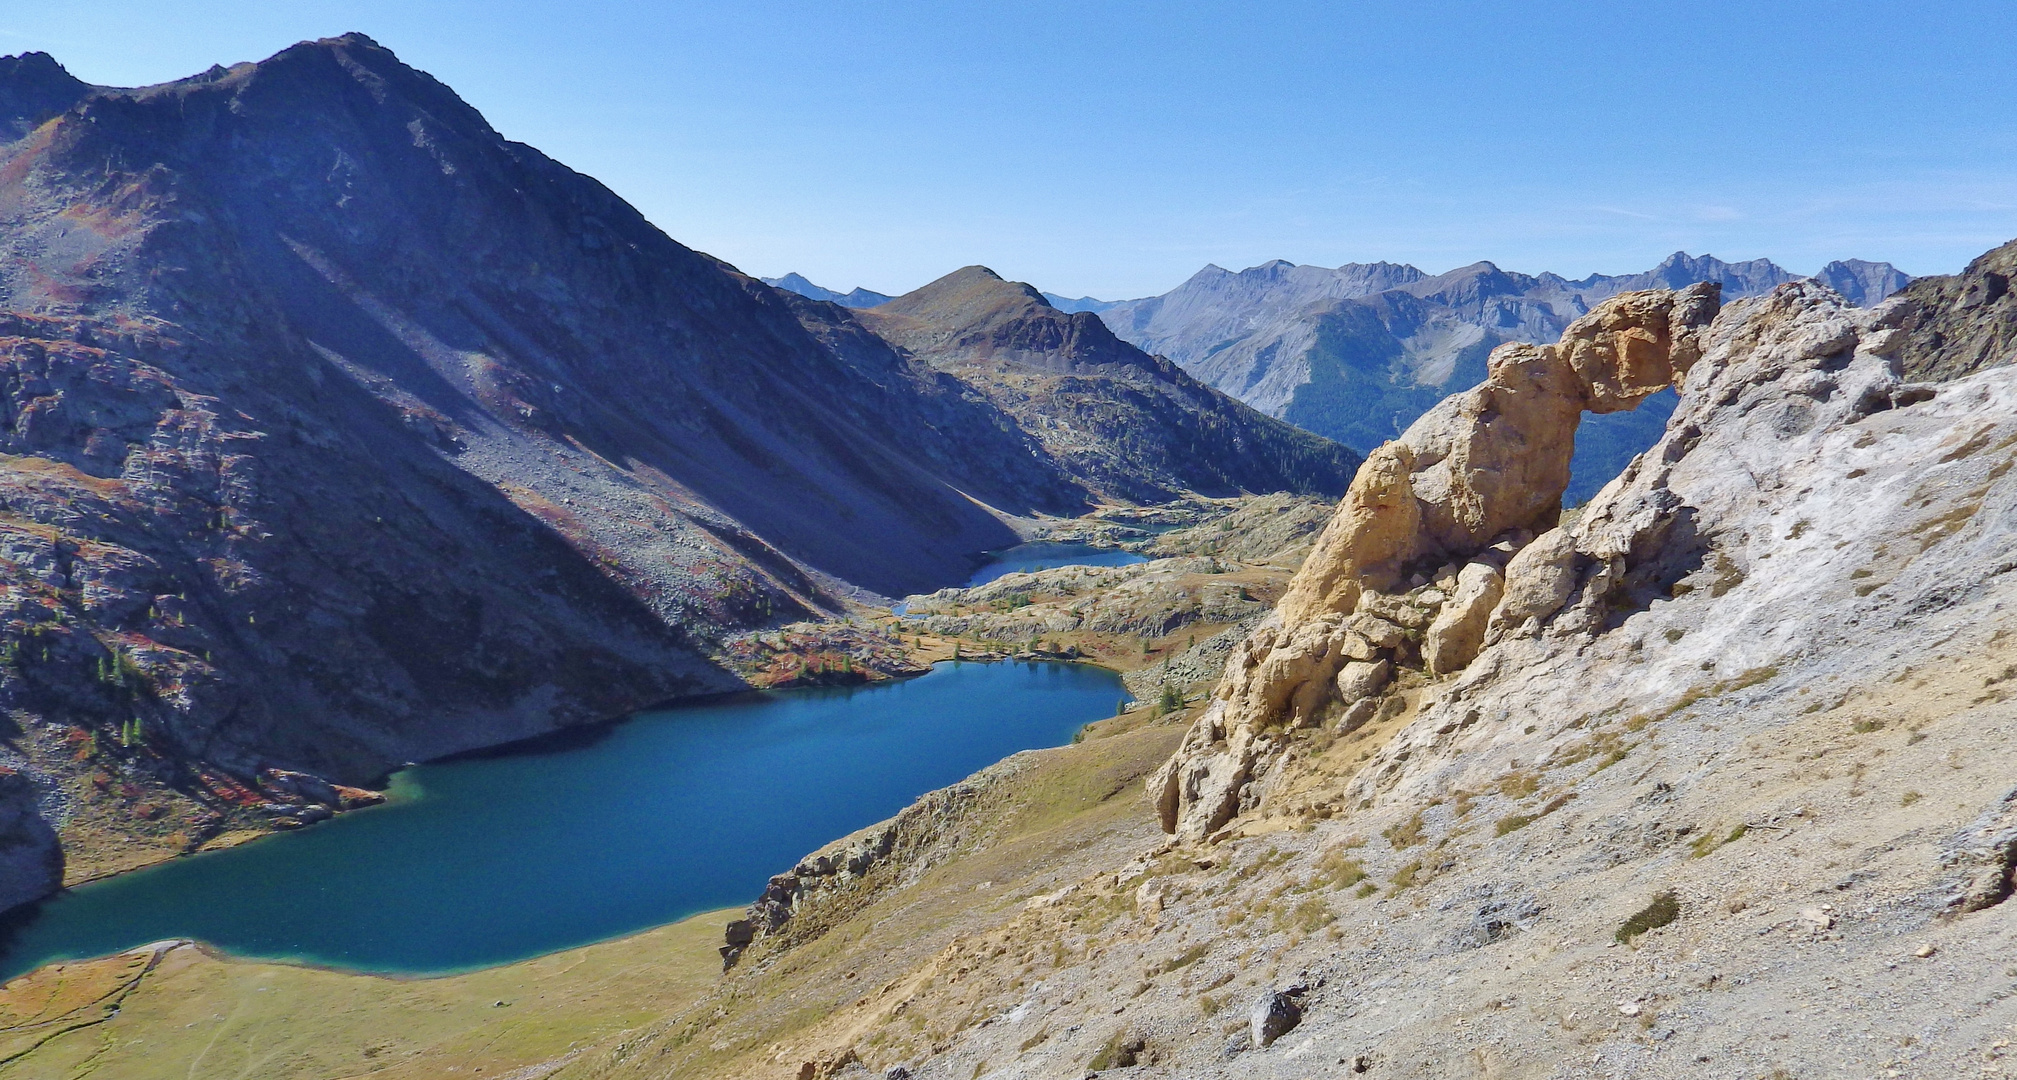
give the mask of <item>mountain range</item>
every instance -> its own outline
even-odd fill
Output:
[[[1274,261],[1236,273],[1209,265],[1170,293],[1116,304],[1099,312],[1119,337],[1173,360],[1201,379],[1267,413],[1365,452],[1394,437],[1444,395],[1482,381],[1486,356],[1500,343],[1549,341],[1595,304],[1620,292],[1718,282],[1726,300],[1760,294],[1799,277],[1763,258],[1735,263],[1677,252],[1649,272],[1626,275],[1593,275],[1574,281],[1552,273],[1526,276],[1483,261],[1438,275],[1394,263],[1349,264],[1333,269]],[[1674,402],[1668,393],[1645,409],[1599,418],[1580,432],[1571,501],[1582,501],[1655,440]],[[1852,260],[1827,264],[1816,277],[1859,305],[1873,304],[1910,280],[1889,264]]]
[[[845,294],[824,288],[811,282],[795,271],[778,278],[760,278],[764,283],[808,298],[832,303],[849,308],[867,308],[886,303],[893,298],[888,295],[857,287]]]
[[[817,285],[795,271],[779,277],[761,279],[767,284],[812,299],[830,302],[848,308],[871,308],[887,303],[894,297],[859,287],[843,293]],[[1053,307],[1066,313],[1099,312],[1114,306],[1117,302],[1100,300],[1089,296],[1070,298],[1048,292],[1040,292],[1041,298]]]
[[[1483,380],[1485,356],[1500,343],[1550,341],[1594,304],[1621,292],[1719,282],[1726,300],[1758,295],[1801,277],[1763,258],[1733,263],[1678,251],[1648,272],[1622,275],[1593,274],[1575,281],[1553,273],[1526,275],[1481,262],[1433,276],[1413,266],[1382,262],[1327,268],[1276,260],[1235,273],[1210,264],[1168,294],[1119,302],[1041,294],[1054,308],[1097,313],[1122,340],[1169,359],[1204,382],[1264,412],[1367,453],[1402,430],[1444,395]],[[1585,499],[1656,438],[1674,402],[1668,393],[1639,412],[1598,417],[1581,431],[1571,501]],[[1870,306],[1904,287],[1912,279],[1889,264],[1854,259],[1829,263],[1813,276],[1859,306]],[[837,295],[794,274],[771,283],[825,300]],[[858,288],[849,306],[871,307],[887,299]]]
[[[163,792],[163,813],[105,824],[199,841],[279,796],[261,787],[274,768],[365,785],[395,766],[743,684],[714,658],[723,634],[844,611],[849,595],[914,593],[963,579],[980,552],[1018,543],[1017,518],[1081,514],[1100,500],[1250,489],[1342,494],[1358,457],[1258,413],[1117,341],[1098,320],[1031,303],[982,318],[914,298],[900,342],[936,335],[929,360],[883,339],[847,309],[778,291],[668,237],[606,187],[499,133],[450,89],[355,33],[153,87],[88,86],[43,53],[0,59],[0,480],[0,698],[24,729],[0,766],[47,768],[57,787],[98,769]]]

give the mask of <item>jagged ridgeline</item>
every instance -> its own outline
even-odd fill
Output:
[[[1112,394],[1158,393],[1155,376],[1074,384],[1074,417],[1117,415],[1065,451],[1040,408],[1005,408],[984,376],[942,371],[877,337],[841,308],[790,297],[670,239],[596,181],[502,137],[449,89],[359,34],[140,90],[87,86],[42,53],[0,60],[0,409],[1,702],[20,723],[6,761],[67,816],[73,834],[142,835],[157,857],[272,812],[292,815],[405,763],[741,684],[710,657],[723,632],[836,612],[849,589],[898,596],[962,580],[975,553],[1017,542],[1005,517],[1082,513],[1101,498],[1249,488],[1339,495],[1359,459],[1165,372],[1183,406],[1143,411]],[[4,877],[0,907],[47,890],[47,870]],[[1120,469],[1142,445],[1159,451],[1146,465]]]
[[[1381,262],[1328,268],[1276,260],[1235,273],[1210,265],[1167,294],[1100,306],[1099,313],[1121,338],[1176,361],[1197,378],[1261,410],[1365,452],[1394,437],[1445,396],[1483,381],[1487,354],[1500,343],[1547,343],[1606,298],[1628,291],[1717,283],[1727,301],[1760,294],[1800,277],[1764,259],[1735,262],[1677,252],[1646,273],[1568,278],[1553,273],[1521,274],[1484,261],[1432,276],[1412,266]],[[1568,499],[1580,504],[1657,438],[1674,404],[1673,394],[1658,394],[1637,410],[1594,417],[1579,430]],[[1890,264],[1853,259],[1828,263],[1814,277],[1859,306],[1873,306],[1911,280]]]

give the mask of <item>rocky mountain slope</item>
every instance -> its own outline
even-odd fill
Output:
[[[2017,356],[2017,296],[2010,292],[2011,279],[2017,276],[2017,241],[2011,241],[1973,260],[1962,274],[1920,278],[1904,291],[1903,297],[1922,308],[1902,354],[1906,370],[1915,377],[1936,379],[1956,377],[1993,366],[2011,363]]]
[[[1084,512],[1096,492],[1034,434],[1041,408],[1011,414],[959,379],[895,351],[838,308],[781,293],[671,240],[600,184],[498,134],[450,90],[358,34],[151,88],[88,87],[42,54],[0,60],[0,364],[0,700],[10,718],[0,765],[28,777],[42,812],[62,828],[74,878],[155,860],[240,831],[312,821],[372,797],[359,789],[399,764],[605,718],[672,697],[741,686],[716,659],[725,634],[839,612],[858,591],[897,596],[964,578],[976,553],[1018,542],[1010,518]],[[1287,431],[1288,467],[1240,474],[1323,490],[1341,489],[1356,458]],[[1162,430],[1154,477],[1186,481],[1182,431]],[[1205,431],[1202,482],[1219,483],[1224,449]],[[1073,397],[1073,408],[1099,411],[1103,383]]]
[[[1188,376],[1177,366],[1120,341],[1095,314],[1061,312],[1028,285],[1007,282],[984,267],[967,267],[885,304],[853,314],[868,328],[912,357],[969,384],[1031,434],[1062,469],[1104,499],[1162,503],[1187,490],[1214,497],[1249,492],[1340,493],[1360,460],[1348,450],[1256,412]]]
[[[660,932],[484,974],[481,991],[514,1009],[504,1044],[478,1009],[432,1009],[427,1030],[396,1046],[378,1034],[395,1007],[364,991],[383,980],[328,975],[312,997],[276,968],[180,953],[141,977],[142,955],[67,968],[0,992],[0,1016],[29,1015],[8,1038],[49,1040],[20,1060],[31,1070],[102,1055],[147,1076],[184,1076],[243,1009],[274,1034],[311,1029],[367,1046],[390,1076],[475,1067],[564,1080],[640,1077],[1360,1077],[1953,1077],[2007,1072],[2016,940],[2017,797],[2008,765],[2017,723],[2017,366],[1926,384],[1901,375],[1914,333],[1954,313],[1904,300],[1862,311],[1815,282],[1722,306],[1707,287],[1614,298],[1549,347],[1503,346],[1484,385],[1440,405],[1370,461],[1274,608],[1239,643],[1208,700],[1176,716],[1143,709],[1089,727],[1078,744],[1018,755],[785,869],[728,934],[737,963],[709,988],[697,985],[698,947],[669,953]],[[1571,433],[1585,409],[1626,409],[1676,380],[1681,403],[1660,442],[1579,513],[1559,514]],[[1049,605],[1086,613],[1189,604],[1176,560],[1140,568],[1106,603],[1077,570],[1029,576],[1030,605],[941,613],[979,631]],[[605,1000],[612,962],[647,953],[693,998],[635,1012]],[[121,979],[136,987],[90,1036],[47,1036],[89,1010],[57,990]],[[317,1005],[337,993],[358,1004],[337,1015]]]
[[[1261,410],[1365,452],[1397,434],[1444,395],[1482,380],[1484,357],[1499,343],[1549,341],[1599,301],[1625,291],[1718,282],[1729,298],[1756,295],[1796,277],[1765,259],[1734,263],[1677,252],[1651,271],[1630,275],[1594,275],[1574,281],[1549,272],[1530,277],[1483,262],[1438,275],[1391,263],[1351,264],[1334,269],[1273,262],[1234,274],[1212,265],[1166,295],[1116,304],[1100,313],[1121,338],[1176,361],[1199,378]],[[1611,418],[1585,427],[1571,500],[1582,501],[1656,437],[1672,399],[1662,397],[1651,412]],[[1859,304],[1873,304],[1910,280],[1887,264],[1851,260],[1826,266],[1816,277]]]
[[[2017,728],[2009,687],[2017,676],[2017,368],[2000,366],[1945,383],[1907,382],[1901,358],[1917,330],[1952,313],[1902,299],[1864,310],[1817,282],[1795,282],[1721,308],[1711,286],[1614,297],[1546,347],[1502,346],[1482,386],[1447,400],[1371,457],[1279,604],[1239,647],[1178,748],[1146,785],[1167,841],[1067,818],[1048,842],[1134,856],[1013,871],[1000,860],[1018,841],[986,824],[1020,799],[1012,775],[976,779],[993,800],[911,821],[890,864],[811,858],[776,882],[782,904],[716,993],[559,1070],[557,1077],[892,1074],[919,1077],[1243,1076],[1947,1076],[1998,1072],[2008,1049],[2017,831],[2007,759]],[[1672,383],[1681,401],[1661,440],[1579,513],[1558,516],[1574,428],[1585,410],[1627,409]],[[951,920],[936,896],[982,873],[990,899]],[[1118,729],[1087,738],[1114,751],[1133,737]]]

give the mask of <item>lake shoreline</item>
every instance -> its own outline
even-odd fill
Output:
[[[184,938],[195,940],[234,958],[256,961],[270,960],[368,974],[400,974],[416,977],[432,977],[456,971],[486,969],[608,938],[618,937],[684,918],[687,912],[703,910],[754,897],[761,889],[761,879],[833,835],[843,835],[869,825],[893,812],[899,812],[922,794],[943,786],[945,782],[991,766],[1024,750],[1068,743],[1077,728],[1112,715],[1109,699],[1127,696],[1116,671],[1098,664],[1056,661],[1016,664],[983,661],[980,657],[971,657],[952,664],[937,663],[919,679],[907,679],[896,685],[916,686],[922,683],[937,687],[924,691],[924,697],[911,696],[910,714],[921,708],[927,710],[916,719],[904,720],[905,698],[888,698],[881,695],[898,687],[883,685],[847,688],[819,687],[773,692],[749,691],[677,701],[669,708],[642,711],[623,718],[520,740],[479,751],[462,753],[415,767],[416,773],[407,780],[422,797],[401,797],[399,781],[392,783],[392,798],[380,807],[381,812],[404,812],[406,825],[396,826],[380,821],[365,822],[359,819],[378,819],[381,815],[359,815],[347,813],[320,828],[291,830],[287,833],[257,835],[246,839],[265,839],[267,844],[240,843],[221,851],[205,851],[193,853],[232,860],[234,869],[212,861],[205,862],[203,871],[182,870],[198,861],[179,856],[95,879],[88,883],[69,886],[45,900],[10,913],[7,917],[7,952],[16,954],[20,958],[8,967],[17,975],[44,967],[49,962],[70,962],[69,957],[87,955],[73,950],[77,947],[55,944],[73,933],[63,927],[79,926],[77,933],[99,933],[90,929],[92,922],[79,923],[78,919],[97,919],[89,913],[101,910],[117,896],[134,909],[132,913],[122,911],[108,916],[111,920],[102,932],[116,935],[127,933],[116,928],[131,925],[136,928],[127,938],[138,942]],[[223,912],[190,920],[186,918],[191,900],[187,896],[166,905],[134,901],[133,897],[164,897],[162,890],[181,886],[172,883],[220,880],[236,881],[238,885],[218,889],[217,902],[234,912],[258,910],[256,904],[278,902],[243,898],[242,893],[263,895],[265,874],[255,874],[252,879],[245,879],[246,870],[238,865],[268,865],[285,867],[271,875],[303,882],[310,891],[299,900],[309,906],[335,904],[337,919],[356,917],[341,915],[344,908],[367,901],[349,898],[349,894],[359,892],[372,896],[374,889],[386,888],[381,883],[359,879],[359,872],[343,870],[345,863],[378,867],[380,857],[396,868],[404,866],[406,872],[412,873],[409,855],[398,854],[397,835],[402,829],[421,827],[427,820],[454,813],[467,814],[470,795],[455,795],[455,783],[449,783],[448,803],[436,807],[436,783],[470,771],[502,770],[501,775],[533,774],[563,759],[578,760],[597,756],[624,755],[640,740],[674,738],[676,746],[679,733],[691,726],[685,722],[690,719],[700,725],[689,734],[690,738],[702,739],[711,750],[698,743],[694,744],[700,755],[691,761],[674,761],[676,771],[702,770],[711,779],[724,774],[733,782],[737,769],[762,771],[753,763],[772,750],[765,750],[766,742],[745,748],[738,725],[779,723],[779,717],[796,717],[794,732],[783,746],[789,753],[802,754],[807,752],[792,747],[833,744],[850,747],[838,753],[843,758],[864,757],[879,762],[905,762],[907,768],[869,770],[872,774],[891,773],[891,778],[869,777],[848,781],[865,794],[858,796],[843,793],[826,797],[835,809],[829,812],[812,813],[792,827],[786,834],[792,837],[787,855],[781,850],[763,853],[761,869],[745,864],[766,846],[760,845],[750,853],[733,856],[718,871],[729,876],[716,880],[715,856],[703,856],[700,851],[722,849],[725,844],[741,850],[750,846],[734,837],[735,830],[714,816],[712,811],[697,808],[673,811],[671,821],[690,823],[682,826],[661,823],[655,827],[661,832],[670,828],[682,835],[667,841],[675,845],[664,855],[651,855],[651,873],[685,875],[692,869],[705,869],[705,883],[683,886],[671,893],[632,894],[608,902],[598,898],[596,903],[607,909],[583,912],[579,919],[569,916],[564,909],[552,907],[558,901],[550,896],[545,898],[539,912],[554,911],[555,915],[524,916],[515,914],[513,919],[500,921],[495,941],[488,938],[489,927],[485,919],[473,919],[472,925],[482,924],[486,933],[460,929],[455,935],[467,941],[435,946],[448,952],[424,956],[410,963],[392,958],[398,954],[385,952],[386,948],[397,948],[372,939],[354,939],[365,942],[363,953],[350,952],[351,946],[325,943],[317,944],[320,927],[326,920],[321,916],[302,916],[277,924],[283,927],[298,924],[305,929],[293,931],[309,935],[298,952],[286,943],[294,938],[271,940],[260,938],[267,928],[247,928],[242,935]],[[549,847],[577,847],[581,828],[594,828],[584,815],[592,816],[606,826],[612,815],[620,819],[626,812],[636,813],[629,803],[611,800],[644,799],[644,805],[651,805],[653,800],[667,800],[667,806],[688,806],[697,795],[656,792],[650,789],[661,780],[655,776],[642,780],[612,783],[610,792],[577,798],[564,786],[551,787],[541,778],[514,781],[495,796],[487,792],[482,796],[485,806],[493,803],[500,808],[493,813],[502,814],[507,837],[522,833]],[[957,737],[936,753],[919,758],[914,754],[907,755],[894,744],[885,746],[891,736],[891,725],[926,723],[928,729],[938,729],[945,718],[958,718],[959,726],[934,736],[934,741],[958,731]],[[857,805],[852,801],[872,791],[887,791],[891,783],[901,787],[909,783],[904,777],[917,774],[917,769],[936,770],[939,780],[907,789],[919,795],[905,794],[893,800],[889,793],[873,797],[881,808],[871,813],[862,813],[862,809],[841,809]],[[423,907],[443,901],[466,904],[469,900],[454,901],[452,897],[439,893],[417,899],[392,892],[385,902],[385,910],[392,911],[410,903]],[[679,898],[697,889],[714,892],[716,904],[699,903],[681,912],[684,901]],[[326,866],[312,860],[307,865],[299,862],[309,850],[336,851],[342,858]],[[519,809],[527,800],[552,799],[551,810],[527,817]],[[620,914],[640,904],[673,908],[665,916]],[[549,949],[536,937],[520,950],[516,943],[526,933],[554,936],[555,942]],[[482,850],[500,850],[499,858],[523,858],[517,852],[501,850],[510,847],[509,840],[498,840]],[[356,847],[368,836],[377,842],[395,845],[391,850],[381,852],[374,848],[361,850]],[[169,871],[177,872],[167,881],[130,872],[144,868],[155,875]],[[612,930],[608,935],[597,933],[598,920],[613,919]],[[818,718],[835,709],[854,711],[835,713],[835,720],[843,721],[837,726]],[[607,844],[598,844],[580,858],[598,859]],[[432,914],[417,916],[407,914],[398,917],[409,922],[448,916]],[[41,949],[53,947],[59,950],[45,961],[33,959]],[[687,789],[697,789],[695,784],[674,779],[669,773],[663,784],[673,786],[683,783]],[[115,946],[88,955],[104,956],[125,952],[126,948]],[[622,854],[628,849],[619,844],[615,849],[618,862],[643,856]],[[833,780],[819,781],[809,775],[802,780],[816,787],[833,784]],[[316,837],[332,831],[345,835],[340,839],[317,841]],[[732,763],[727,774],[715,773],[724,763],[737,758],[749,758]],[[226,925],[203,927],[203,917],[225,921]],[[470,958],[466,964],[452,958],[461,948]],[[694,854],[673,856],[670,852],[680,851],[698,844]],[[167,932],[143,933],[138,927],[157,926]],[[749,880],[742,886],[729,886],[731,892],[721,891],[727,882]],[[884,734],[870,736],[869,730],[859,726],[865,722]],[[445,841],[447,850],[457,850],[460,844],[450,838]],[[1042,704],[1061,692],[1069,695],[1049,705]],[[333,940],[352,940],[358,930],[338,930],[339,935],[347,933],[353,937]],[[1037,734],[1046,724],[1056,728],[1049,734]],[[1067,706],[1070,711],[1060,718],[1054,710]],[[1015,719],[1015,714],[1028,712],[1034,719]],[[948,772],[945,765],[956,765],[963,760],[966,764]],[[868,700],[853,700],[863,692],[872,695]],[[823,823],[822,819],[836,812],[839,818]],[[991,744],[999,745],[999,750],[988,751],[981,748]],[[527,929],[530,926],[552,926],[552,930]],[[936,682],[929,677],[935,673],[942,673],[942,680]],[[258,920],[248,914],[242,921],[249,924]],[[613,802],[607,809],[594,810],[604,802]],[[274,852],[275,845],[288,845],[285,851]],[[686,756],[688,752],[674,750],[675,758]],[[286,902],[291,908],[297,901],[290,895]],[[67,935],[63,939],[49,938],[51,933]],[[828,769],[857,767],[829,764]],[[542,864],[534,874],[549,872]],[[326,897],[320,901],[307,900],[314,895]],[[865,719],[847,720],[842,718],[857,715]],[[359,822],[355,825],[338,825],[337,822]],[[622,740],[616,745],[604,746],[612,740]],[[561,841],[554,838],[559,833],[567,833]],[[481,888],[479,882],[469,886],[473,890]],[[1064,675],[1074,671],[1084,673],[1076,676]],[[900,712],[883,716],[891,708]],[[521,792],[515,796],[505,793],[513,790]],[[1039,691],[1045,685],[1056,689]],[[416,812],[422,814],[420,818],[409,817]],[[699,902],[703,898],[696,893],[693,898]],[[309,843],[308,849],[294,846]],[[108,887],[114,889],[113,893],[102,892]],[[981,689],[998,685],[998,690]],[[426,828],[450,827],[437,824]],[[18,967],[23,961],[32,967]],[[864,740],[856,748],[854,740]],[[291,844],[282,837],[294,838]],[[45,918],[55,920],[44,925]],[[917,745],[913,737],[909,745]],[[986,756],[975,757],[977,751]],[[860,713],[865,707],[870,713]]]

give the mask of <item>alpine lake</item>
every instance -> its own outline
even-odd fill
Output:
[[[435,975],[498,965],[634,932],[755,899],[769,878],[820,846],[892,815],[918,797],[1022,750],[1069,743],[1083,725],[1111,715],[1127,693],[1116,673],[1088,665],[1045,662],[949,662],[916,679],[863,686],[755,692],[644,712],[614,723],[405,769],[390,778],[387,801],[305,829],[185,858],[63,891],[0,929],[0,981],[58,960],[103,956],[165,939],[196,939],[233,955],[384,974]],[[974,580],[1058,564],[1123,565],[1140,557],[1074,545],[1028,545],[1000,553]]]

